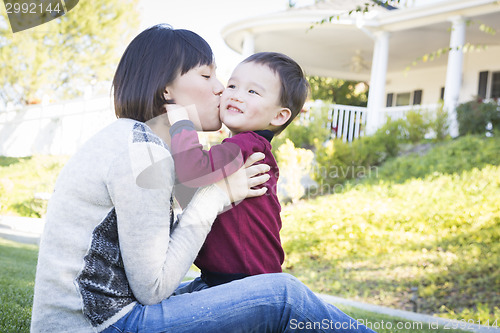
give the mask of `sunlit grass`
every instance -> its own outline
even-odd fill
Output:
[[[0,239],[0,288],[0,332],[5,333],[20,333],[29,332],[33,294],[35,271],[38,248],[34,245],[26,245]],[[413,323],[388,316],[373,313],[353,308],[340,305],[341,309],[356,319],[361,319],[374,325],[384,325],[384,329],[377,330],[377,332],[415,332],[411,329],[403,330],[394,330],[402,322],[407,324],[403,327],[422,327],[417,323]],[[439,330],[433,329],[432,332],[459,332],[452,330]],[[425,330],[427,324],[423,324],[424,330],[418,330],[426,333],[432,330]]]
[[[0,156],[0,197],[0,215],[13,215],[33,217],[41,217],[45,214],[46,210],[47,201],[35,198],[35,193],[52,193],[56,178],[64,164],[69,158],[65,156],[52,156],[38,155],[27,157],[17,158]]]
[[[500,166],[487,166],[482,169],[474,169],[458,174],[431,174],[422,179],[411,179],[400,184],[382,180],[377,184],[359,185],[342,193],[321,197],[283,208],[283,223],[282,239],[286,253],[285,269],[318,291],[407,310],[411,309],[412,288],[417,288],[419,310],[428,313],[435,313],[460,319],[493,320],[500,317],[500,212]]]
[[[35,272],[37,259],[38,247],[34,245],[21,244],[5,240],[0,237],[0,332],[5,333],[12,333],[29,332],[33,294]]]

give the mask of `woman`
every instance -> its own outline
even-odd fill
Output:
[[[119,64],[113,81],[116,113],[119,119],[92,138],[74,155],[61,172],[48,208],[46,226],[41,240],[35,285],[32,325],[32,332],[130,332],[282,332],[307,322],[325,320],[352,326],[352,320],[334,307],[320,301],[312,292],[290,275],[282,274],[262,275],[197,292],[185,292],[189,287],[176,290],[195,258],[217,214],[232,202],[266,193],[264,189],[251,189],[266,181],[268,166],[261,164],[248,167],[261,157],[254,153],[239,172],[214,185],[199,189],[181,215],[174,212],[173,189],[175,174],[168,146],[170,138],[164,115],[167,94],[178,104],[191,107],[191,117],[201,130],[217,130],[221,125],[218,114],[219,96],[224,88],[216,78],[212,51],[203,39],[190,31],[173,29],[166,25],[157,25],[139,34],[127,48]]]

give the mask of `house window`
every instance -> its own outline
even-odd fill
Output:
[[[423,90],[416,90],[412,92],[392,93],[388,93],[386,96],[386,107],[400,106],[415,105],[421,104]]]
[[[478,96],[482,98],[486,98],[487,94],[488,73],[488,71],[484,71],[479,73],[479,81],[478,92]]]
[[[482,98],[500,98],[500,72],[495,72],[483,71],[479,73],[478,96]]]
[[[386,108],[387,107],[391,107],[393,104],[393,100],[394,94],[392,93],[391,93],[387,94]]]
[[[500,96],[500,72],[494,72],[492,76],[491,93],[490,97],[493,98],[499,98]]]
[[[405,93],[398,93],[396,96],[396,106],[401,106],[410,105],[410,99],[411,93],[409,92]]]
[[[413,94],[413,105],[419,105],[421,104],[422,94],[422,90],[415,90]]]

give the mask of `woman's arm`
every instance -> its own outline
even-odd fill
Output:
[[[176,288],[190,267],[203,243],[217,214],[229,203],[228,197],[217,185],[200,189],[180,217],[176,231],[170,235],[170,200],[174,183],[173,163],[169,150],[153,142],[131,142],[126,153],[120,155],[110,170],[108,176],[108,188],[117,213],[120,248],[129,285],[138,301],[144,304],[155,304],[168,297]]]
[[[266,171],[265,166],[261,164],[252,166],[253,169],[242,169],[218,185],[213,185],[200,189],[187,207],[179,217],[178,225],[172,233],[170,229],[170,199],[174,182],[173,161],[168,150],[152,142],[133,142],[129,145],[128,153],[121,154],[108,173],[108,188],[116,210],[121,254],[129,284],[136,298],[143,304],[155,304],[170,296],[190,268],[206,237],[216,216],[230,201],[227,193],[231,193],[234,200],[240,200],[246,196],[262,195],[266,189],[248,190],[254,185],[262,183],[268,179],[268,175],[261,175],[248,183],[248,177],[252,174],[259,174]],[[249,175],[247,170],[253,170]]]

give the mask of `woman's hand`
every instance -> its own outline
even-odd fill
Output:
[[[183,120],[190,120],[189,115],[188,109],[186,107],[175,104],[166,104],[165,107],[166,112],[171,125],[172,125],[177,122]]]
[[[255,153],[250,156],[242,167],[238,171],[216,183],[215,184],[228,194],[230,201],[234,203],[242,200],[248,198],[260,196],[266,193],[267,187],[253,188],[266,182],[271,177],[267,173],[270,169],[269,165],[265,164],[254,164],[261,160],[266,156],[262,153]]]

